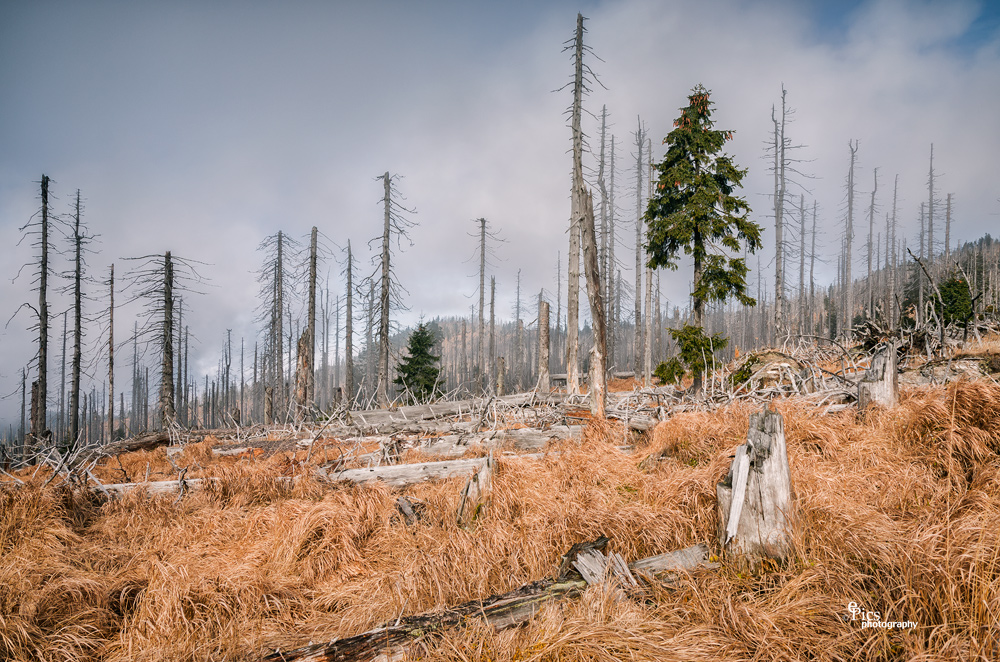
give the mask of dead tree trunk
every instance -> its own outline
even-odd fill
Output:
[[[642,274],[643,270],[642,249],[642,219],[643,153],[645,142],[645,134],[640,119],[636,135],[637,156],[636,161],[636,193],[635,276],[634,305],[634,346],[633,367],[634,373],[637,377],[641,374],[644,344],[641,303],[642,299]]]
[[[772,106],[772,122],[774,126],[774,183],[775,247],[775,327],[778,339],[783,339],[787,334],[787,326],[785,298],[785,274],[784,259],[785,255],[783,234],[784,228],[784,219],[783,215],[786,190],[785,166],[787,162],[785,158],[786,92],[783,87],[782,92],[782,109],[780,123],[775,114],[775,110]]]
[[[69,443],[71,448],[77,444],[80,428],[80,400],[82,353],[82,254],[84,240],[80,224],[80,193],[77,189],[75,205],[73,233],[74,268],[73,275],[74,318],[73,337],[73,352],[71,374],[70,407],[70,434]]]
[[[295,389],[295,405],[294,418],[296,422],[303,422],[307,410],[309,382],[308,375],[310,371],[309,366],[309,330],[305,329],[297,342],[297,359]]]
[[[858,385],[858,400],[857,407],[859,414],[873,404],[888,408],[894,407],[898,400],[898,379],[895,344],[890,342],[873,356],[870,367]]]
[[[164,429],[172,425],[175,419],[175,400],[173,370],[173,292],[174,282],[171,252],[167,251],[164,257],[163,282],[163,313],[161,379],[160,397],[161,423]]]
[[[853,224],[854,218],[854,176],[856,161],[856,155],[858,147],[857,141],[849,142],[850,156],[850,165],[847,182],[847,223],[845,241],[844,276],[843,281],[845,289],[845,304],[843,314],[843,327],[846,338],[850,339],[852,334],[854,303],[854,293],[852,272],[854,228]]]
[[[317,227],[313,226],[311,232],[310,243],[308,299],[308,316],[307,325],[308,341],[306,347],[306,370],[304,400],[299,403],[300,407],[310,410],[314,407],[316,401],[315,386],[315,358],[316,336],[316,295],[317,273],[317,246],[318,232]]]
[[[42,443],[47,437],[46,406],[47,391],[48,321],[47,289],[49,268],[48,261],[49,238],[48,199],[49,177],[43,174],[41,181],[41,199],[42,197],[39,278],[38,329],[39,333],[38,348],[38,379],[32,384],[31,403],[31,435],[36,444]]]
[[[384,231],[382,239],[381,270],[380,302],[379,345],[377,383],[377,401],[380,407],[388,407],[389,333],[390,279],[390,241],[391,219],[391,182],[388,170],[383,176],[384,184]]]
[[[581,124],[583,84],[583,17],[578,12],[574,46],[574,68],[573,99],[571,115],[573,170],[569,242],[568,288],[567,309],[567,359],[568,391],[572,393],[579,393],[578,359],[579,351],[579,301],[580,253],[582,206],[581,192],[584,185],[582,166],[582,131]]]
[[[480,376],[479,390],[484,393],[489,385],[489,379],[485,356],[484,310],[485,296],[486,237],[486,218],[481,218],[477,220],[480,224],[480,269],[478,323],[478,334],[477,360]]]
[[[546,393],[551,390],[549,364],[550,347],[549,344],[549,306],[548,302],[540,300],[539,305],[538,323],[539,337],[538,360],[538,387],[539,391]]]
[[[589,390],[592,415],[596,418],[605,418],[606,385],[605,354],[605,334],[604,312],[601,289],[592,195],[585,189],[580,192],[583,203],[582,233],[584,258],[585,258],[587,289],[593,323],[594,343],[591,352]]]
[[[782,416],[766,407],[762,411],[751,414],[747,442],[739,446],[727,476],[717,486],[717,502],[720,526],[718,532],[720,543],[725,549],[753,557],[785,558],[790,554],[793,515],[792,488]]]
[[[350,240],[348,240],[347,251],[346,285],[345,320],[345,374],[344,381],[343,402],[349,407],[353,401],[354,395],[353,325],[353,264]]]
[[[109,286],[108,349],[108,412],[107,421],[108,441],[114,441],[114,392],[115,394],[114,381],[114,264],[110,266]]]

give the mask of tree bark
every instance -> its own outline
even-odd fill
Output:
[[[313,226],[311,230],[310,244],[308,298],[308,307],[306,359],[305,392],[304,401],[298,404],[309,412],[316,404],[315,382],[316,317],[316,302],[318,234],[317,226]]]

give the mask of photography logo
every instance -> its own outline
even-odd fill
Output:
[[[906,621],[902,622],[894,621],[883,621],[880,612],[876,611],[869,611],[859,607],[857,603],[853,601],[847,605],[847,610],[850,616],[851,622],[859,622],[862,629],[876,628],[887,629],[910,629],[916,627],[916,623],[912,621]]]

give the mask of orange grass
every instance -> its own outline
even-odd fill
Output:
[[[409,528],[396,514],[394,493],[382,486],[329,488],[309,480],[302,453],[261,458],[213,458],[207,444],[194,445],[173,460],[194,474],[220,476],[218,484],[181,500],[133,495],[109,503],[61,488],[40,489],[41,474],[26,488],[0,489],[0,660],[252,660],[267,652],[361,632],[388,620],[498,593],[550,574],[571,544],[608,534],[612,548],[631,560],[705,541],[715,545],[715,486],[745,435],[750,405],[737,404],[718,411],[680,414],[661,424],[629,456],[616,449],[628,433],[617,423],[591,421],[581,441],[560,442],[544,460],[500,458],[491,506],[471,530],[455,525],[461,479],[415,486],[406,492],[421,504],[422,521]],[[621,600],[601,588],[589,588],[581,598],[547,606],[525,627],[497,633],[477,622],[429,640],[425,660],[990,660],[1000,652],[1000,385],[983,380],[906,391],[898,408],[857,418],[852,409],[828,417],[799,400],[777,402],[785,420],[797,505],[794,559],[755,566],[723,556],[719,570],[701,572],[674,585],[649,587],[643,599]],[[98,474],[109,481],[140,480],[175,476],[161,448],[102,464]],[[888,620],[917,622],[915,630],[862,630],[846,610],[852,601]],[[293,488],[275,478],[302,475]]]

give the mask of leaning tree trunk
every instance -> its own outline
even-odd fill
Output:
[[[173,270],[171,254],[168,250],[164,255],[163,290],[163,312],[161,378],[160,395],[159,402],[161,413],[161,423],[164,429],[168,428],[175,420],[175,400],[173,370]]]
[[[599,268],[592,195],[585,189],[580,192],[584,214],[581,222],[585,263],[587,289],[593,323],[594,344],[591,353],[590,378],[589,386],[592,417],[605,418],[606,380],[605,360],[606,352],[606,334]]]
[[[793,496],[782,415],[765,407],[762,411],[751,414],[747,442],[739,446],[727,476],[717,486],[717,502],[719,518],[719,540],[724,549],[754,557],[786,558],[792,551]]]

